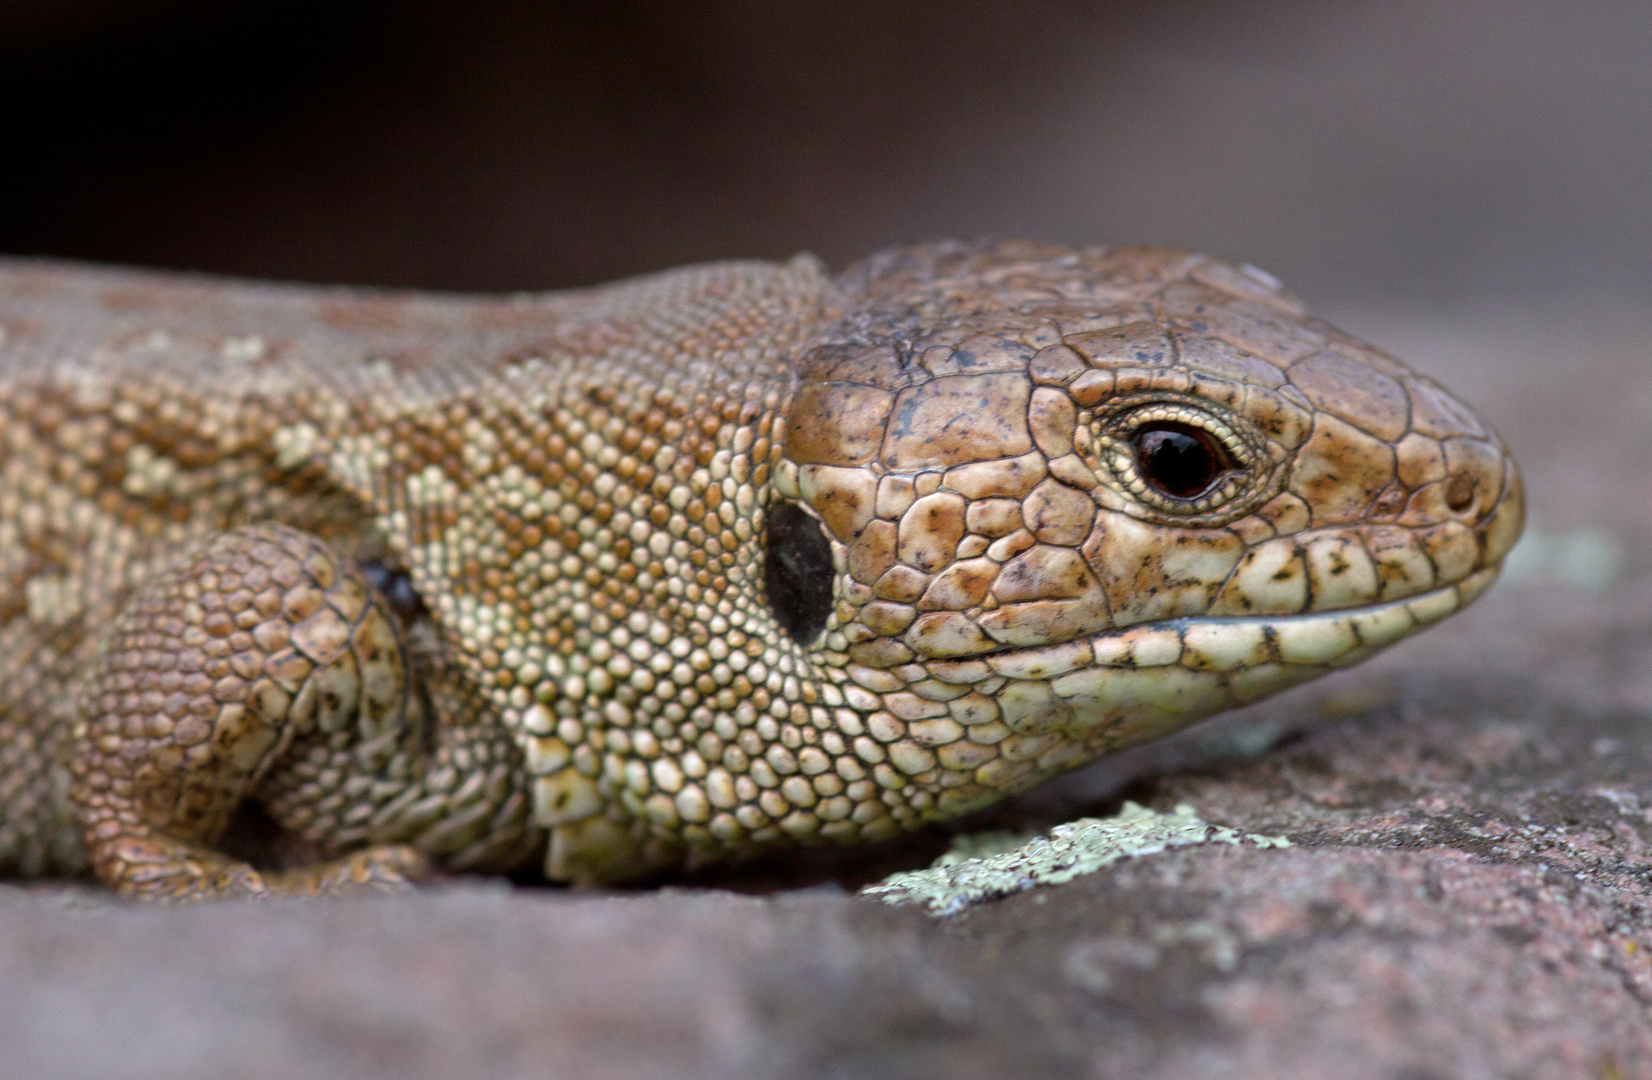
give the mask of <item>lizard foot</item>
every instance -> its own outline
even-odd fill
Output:
[[[406,845],[379,845],[313,865],[277,871],[261,872],[250,865],[184,842],[157,836],[123,836],[97,846],[95,853],[100,876],[121,894],[147,900],[181,902],[212,899],[395,893],[407,891],[435,874],[428,858]]]
[[[395,893],[409,891],[419,882],[430,878],[434,871],[428,859],[416,850],[405,845],[378,845],[326,862],[265,875],[270,894],[311,896],[363,893]]]
[[[246,898],[268,895],[270,891],[261,873],[248,864],[190,844],[159,835],[118,835],[107,838],[93,838],[92,849],[100,877],[119,893],[138,898],[167,902],[237,897]]]
[[[327,797],[353,767],[369,785],[396,770],[399,747],[418,733],[405,714],[408,698],[404,650],[384,600],[354,567],[343,566],[319,540],[287,527],[268,525],[232,529],[191,552],[135,593],[119,617],[91,674],[76,746],[73,792],[93,867],[103,880],[124,894],[164,900],[398,891],[433,873],[428,859],[410,846],[382,843],[309,866],[267,872],[215,849],[235,808],[267,782],[274,805],[316,816],[312,804]],[[332,787],[317,784],[317,775],[330,771]]]

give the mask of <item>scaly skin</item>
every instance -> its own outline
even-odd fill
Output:
[[[1465,605],[1489,584],[1522,527],[1519,473],[1495,434],[1437,385],[1308,315],[1264,275],[1166,249],[1067,249],[1014,243],[926,245],[880,255],[831,282],[813,259],[700,266],[588,291],[484,300],[294,289],[13,261],[0,273],[0,872],[96,874],[120,892],[164,898],[397,887],[436,868],[503,871],[541,858],[553,880],[608,882],[795,843],[852,843],[972,809],[1101,755],[1351,663]],[[1169,421],[1199,430],[1227,466],[1210,488],[1178,499],[1157,488],[1133,449],[1144,424]],[[289,866],[258,870],[221,850],[226,825],[252,802],[282,829]]]

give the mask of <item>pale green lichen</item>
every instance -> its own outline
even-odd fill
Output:
[[[1151,854],[1173,847],[1204,843],[1250,844],[1260,847],[1289,847],[1286,838],[1244,833],[1204,822],[1189,805],[1178,805],[1172,813],[1162,814],[1128,801],[1117,816],[1105,819],[1085,818],[1057,826],[1046,835],[991,833],[955,838],[952,848],[925,870],[899,873],[861,892],[890,904],[919,904],[935,915],[954,915],[975,904],[1047,884],[1058,884],[1100,869],[1124,857]]]

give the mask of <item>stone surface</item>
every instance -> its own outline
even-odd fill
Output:
[[[1632,311],[1587,305],[1412,318],[1372,311],[1334,313],[1460,390],[1504,431],[1528,474],[1534,536],[1506,580],[1466,613],[1362,667],[1089,769],[965,824],[972,830],[1038,827],[1116,811],[1126,796],[1164,813],[1185,802],[1209,823],[1291,839],[1286,850],[1206,844],[1126,859],[1060,886],[1041,887],[943,919],[857,897],[852,890],[893,871],[925,866],[947,843],[937,834],[862,857],[792,860],[617,896],[468,879],[403,898],[152,909],[122,905],[79,885],[0,886],[0,1046],[8,1074],[59,1077],[763,1077],[1600,1077],[1652,1074],[1652,465],[1652,390],[1643,379],[1652,323]]]

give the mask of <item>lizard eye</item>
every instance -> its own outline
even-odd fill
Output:
[[[1178,499],[1193,499],[1207,491],[1223,473],[1232,469],[1229,457],[1220,444],[1207,432],[1193,426],[1171,422],[1157,422],[1144,425],[1133,437],[1137,471],[1143,480],[1164,495]]]
[[[1180,519],[1204,519],[1241,513],[1265,496],[1276,471],[1270,469],[1266,441],[1245,419],[1196,400],[1136,399],[1122,400],[1087,422],[1085,454],[1104,475],[1108,473],[1120,492],[1147,511]]]
[[[765,589],[771,610],[778,623],[793,640],[803,645],[809,645],[824,629],[832,609],[834,572],[831,546],[819,522],[794,502],[780,502],[770,510],[766,528],[766,550],[764,572]]]

